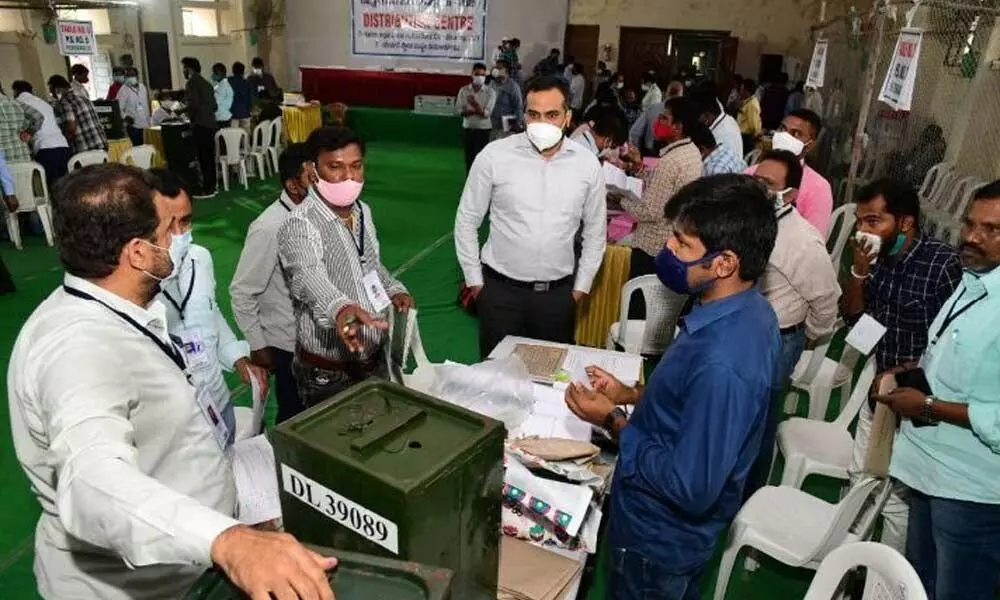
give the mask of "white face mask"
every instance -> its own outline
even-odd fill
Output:
[[[791,134],[785,131],[779,131],[774,134],[772,138],[772,150],[789,151],[797,157],[801,155],[805,147],[805,143],[797,139]]]
[[[262,75],[263,71],[263,69],[261,68],[252,68],[252,73],[255,75]]]
[[[786,188],[780,191],[772,192],[772,196],[774,201],[774,206],[775,210],[780,210],[786,206],[785,197],[793,191],[793,188]]]
[[[614,88],[619,90],[624,88],[624,82],[618,82],[614,84]]]
[[[485,76],[477,75],[472,77],[473,84],[477,86],[481,86],[484,85],[486,78]]]
[[[534,123],[529,123],[526,128],[526,134],[528,138],[538,151],[543,152],[555,146],[562,140],[563,134],[563,129],[549,123],[541,122]]]

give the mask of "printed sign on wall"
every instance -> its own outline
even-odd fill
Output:
[[[64,56],[83,55],[92,55],[97,54],[97,43],[92,22],[86,21],[57,20],[58,41],[60,54]]]
[[[487,0],[352,0],[352,54],[356,56],[379,56],[420,59],[485,60]]]

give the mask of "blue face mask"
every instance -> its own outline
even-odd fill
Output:
[[[193,235],[191,231],[184,232],[186,233],[172,235],[171,242],[169,248],[169,254],[174,266],[172,273],[168,278],[176,277],[179,274],[182,262],[186,255],[193,240]]]
[[[655,260],[656,273],[661,282],[669,289],[681,295],[697,294],[711,286],[714,280],[692,288],[689,283],[688,274],[690,267],[700,265],[708,262],[719,256],[719,252],[711,252],[701,258],[691,261],[684,261],[678,258],[670,249],[665,247],[660,251]]]

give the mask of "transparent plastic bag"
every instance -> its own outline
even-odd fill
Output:
[[[512,355],[504,359],[486,361],[472,366],[450,363],[436,366],[436,377],[431,392],[436,397],[503,422],[508,431],[516,429],[531,415],[534,405],[533,383],[526,367],[518,356]]]

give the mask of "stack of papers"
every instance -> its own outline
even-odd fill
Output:
[[[275,459],[272,447],[264,435],[260,435],[239,441],[233,446],[232,465],[238,501],[237,516],[242,523],[249,525],[255,525],[278,519],[282,517]]]
[[[582,569],[581,563],[534,546],[529,543],[502,535],[498,592],[498,600],[561,600],[568,592]]]
[[[605,162],[603,166],[603,174],[608,191],[617,194],[624,196],[630,200],[636,202],[641,200],[643,192],[643,183],[640,179],[628,176],[623,170],[612,164]]]

